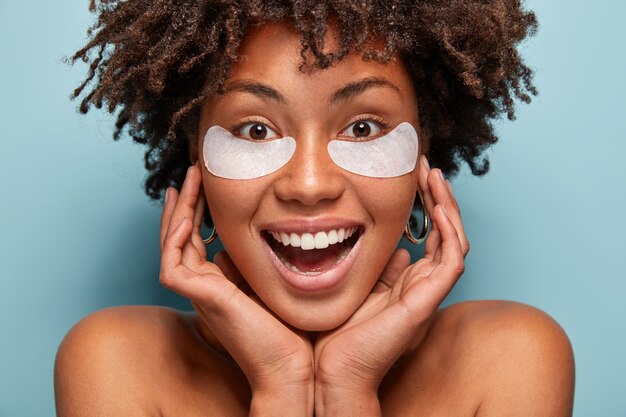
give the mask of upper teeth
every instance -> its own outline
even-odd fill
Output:
[[[303,250],[322,249],[326,248],[330,245],[338,243],[350,237],[357,231],[357,226],[335,229],[326,232],[322,231],[313,233],[305,233],[301,234],[271,231],[269,232],[277,241],[283,243],[284,246],[288,246],[299,247]]]

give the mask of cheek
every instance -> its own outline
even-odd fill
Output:
[[[377,224],[404,224],[410,215],[417,190],[417,176],[410,174],[398,178],[386,179],[373,179],[366,181],[361,184],[360,189],[367,192],[360,193],[363,205]]]
[[[259,205],[266,186],[264,180],[251,180],[247,181],[229,180],[215,177],[205,172],[203,175],[203,182],[206,199],[213,220],[221,236],[225,237],[231,229],[235,230],[243,227],[248,228],[252,217]]]
[[[358,295],[353,301],[358,304],[366,297],[383,270],[397,246],[411,212],[417,188],[416,176],[409,174],[399,178],[361,180],[358,185],[361,205],[367,212],[372,221],[371,234],[362,247],[362,262],[359,263],[357,272],[363,279],[356,281],[358,287],[353,290]],[[356,309],[359,305],[353,304],[352,308]]]

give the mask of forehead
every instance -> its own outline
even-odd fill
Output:
[[[304,64],[313,64],[314,58],[309,51],[302,52],[302,39],[293,26],[283,23],[262,24],[249,30],[240,46],[237,61],[232,65],[226,85],[242,80],[254,80],[277,88],[296,89],[293,93],[319,95],[328,94],[357,79],[378,78],[387,80],[410,97],[414,93],[411,78],[401,60],[396,56],[388,63],[380,63],[373,60],[365,60],[357,52],[351,52],[343,60],[334,63],[329,69],[303,69]],[[337,32],[330,24],[326,33],[323,52],[328,53],[337,49]],[[384,49],[381,42],[371,41],[370,45]]]

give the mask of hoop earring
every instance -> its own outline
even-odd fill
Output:
[[[210,244],[216,240],[218,236],[215,228],[214,226],[209,237],[205,239],[202,239],[203,244],[206,245]]]
[[[418,223],[414,215],[413,211],[405,227],[404,235],[410,242],[416,245],[423,243],[426,238],[428,233],[430,220],[424,204],[423,198],[420,192],[418,191],[418,195],[420,200],[423,216],[423,226],[416,238],[411,229],[413,227],[417,227]]]

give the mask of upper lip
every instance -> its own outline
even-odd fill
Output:
[[[261,230],[266,231],[280,232],[301,234],[304,233],[312,233],[356,226],[358,227],[362,226],[362,223],[351,219],[329,218],[317,219],[313,220],[309,219],[295,219],[273,222],[262,225]]]

